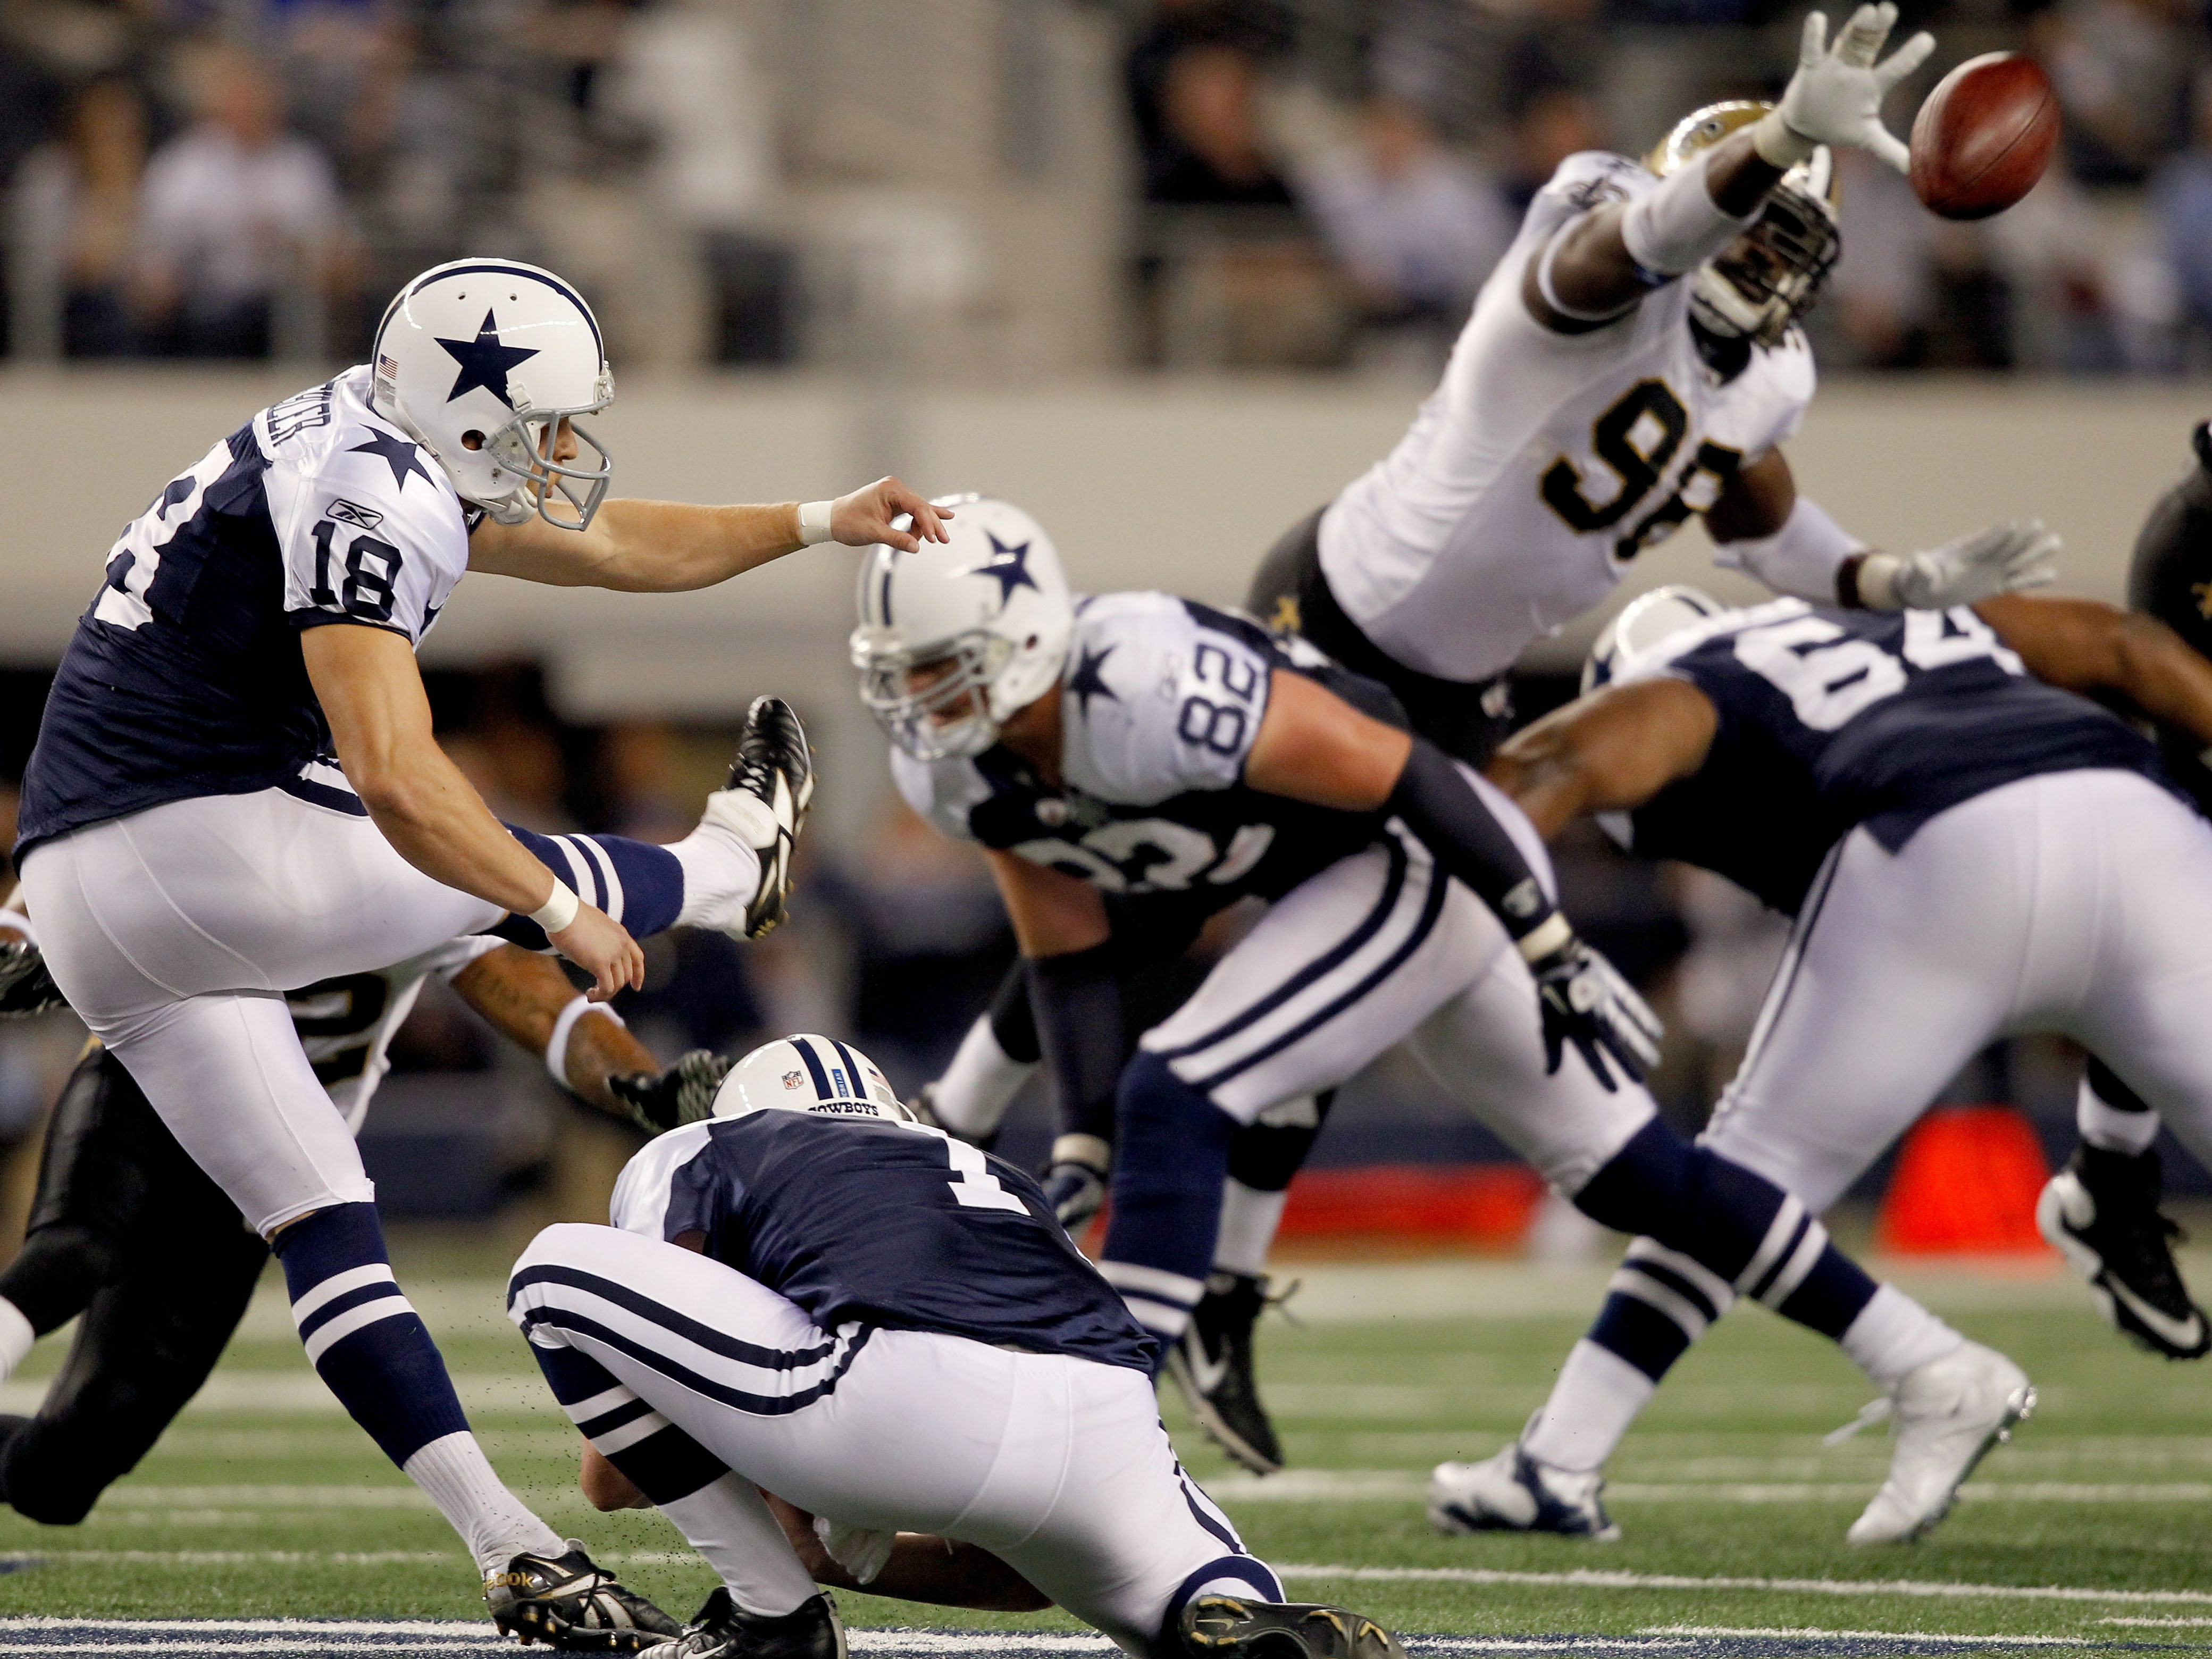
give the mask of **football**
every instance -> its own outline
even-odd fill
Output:
[[[1910,138],[1910,179],[1922,204],[1942,218],[1960,221],[1979,220],[2002,211],[2021,199],[2042,176],[2060,131],[2057,98],[2049,76],[2034,60],[2014,53],[1994,52],[1968,59],[1947,75],[1922,105],[1914,121]]]

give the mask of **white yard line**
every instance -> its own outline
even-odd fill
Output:
[[[2028,1635],[1959,1634],[1806,1627],[1735,1627],[1692,1626],[1653,1626],[1641,1633],[1653,1636],[1693,1638],[1759,1638],[1806,1640],[1882,1640],[1945,1646],[1992,1646],[2081,1647],[2098,1644],[2094,1638]]]
[[[1465,1568],[1358,1567],[1347,1565],[1276,1565],[1278,1576],[1287,1579],[1462,1583],[1474,1585],[1554,1585],[1575,1589],[1638,1590],[1748,1591],[1776,1594],[2197,1606],[2212,1606],[2212,1590],[2110,1590],[2076,1587],[1995,1585],[1942,1581],[1885,1580],[1869,1581],[1741,1577],[1699,1577],[1585,1569],[1559,1572]]]
[[[1269,1476],[1225,1475],[1202,1483],[1210,1495],[1223,1504],[1416,1500],[1425,1494],[1426,1478],[1413,1470],[1292,1470]],[[1858,1480],[1820,1482],[1608,1483],[1607,1498],[1629,1503],[1777,1504],[1867,1501],[1880,1481],[1878,1469]],[[2212,1503],[2212,1482],[2087,1483],[2046,1481],[1977,1481],[1962,1487],[1960,1496],[1967,1500],[2033,1504]]]

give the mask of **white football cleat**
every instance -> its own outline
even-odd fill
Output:
[[[2021,1369],[2001,1352],[1967,1340],[1949,1354],[1914,1369],[1900,1381],[1892,1398],[1894,1443],[1889,1474],[1880,1491],[1846,1534],[1852,1545],[1915,1541],[1948,1516],[1960,1488],[1989,1449],[2009,1438],[2013,1426],[2033,1413],[2037,1392]]]
[[[1528,1455],[1516,1440],[1488,1460],[1475,1463],[1444,1462],[1431,1471],[1426,1512],[1432,1527],[1449,1534],[1468,1535],[1484,1531],[1547,1532],[1598,1542],[1617,1541],[1621,1531],[1603,1510],[1600,1498],[1604,1482],[1601,1472],[1572,1472],[1541,1463]]]

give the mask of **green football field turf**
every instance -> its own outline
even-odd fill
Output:
[[[2015,1355],[2043,1393],[2036,1417],[1985,1463],[1949,1522],[1921,1546],[1875,1552],[1847,1548],[1842,1533],[1880,1480],[1888,1443],[1878,1428],[1832,1449],[1820,1441],[1869,1398],[1865,1382],[1834,1350],[1754,1308],[1734,1313],[1681,1366],[1614,1461],[1609,1503],[1626,1536],[1612,1547],[1522,1538],[1444,1539],[1425,1527],[1419,1497],[1431,1463],[1493,1451],[1533,1409],[1601,1291],[1603,1270],[1443,1261],[1306,1267],[1297,1326],[1273,1315],[1263,1327],[1263,1373],[1293,1468],[1266,1482],[1233,1474],[1170,1401],[1168,1419],[1188,1462],[1301,1596],[1351,1603],[1404,1632],[1486,1633],[1905,1632],[1951,1638],[1928,1651],[1972,1652],[1961,1637],[2067,1638],[2064,1652],[2123,1644],[2212,1644],[2212,1370],[2162,1363],[2124,1346],[2094,1318],[2078,1285],[2056,1273],[1990,1276],[1920,1268],[1904,1279],[1968,1334]],[[482,1611],[466,1559],[441,1520],[335,1407],[304,1363],[271,1279],[222,1369],[161,1447],[77,1528],[52,1529],[0,1516],[0,1616],[469,1618]],[[574,1443],[500,1310],[499,1256],[486,1247],[401,1237],[400,1275],[439,1336],[493,1461],[546,1515],[681,1616],[711,1582],[657,1516],[592,1514],[574,1494]],[[954,1614],[848,1594],[841,1598],[851,1624],[1066,1629],[1071,1620]],[[62,1355],[51,1339],[0,1399],[0,1409],[25,1410]]]

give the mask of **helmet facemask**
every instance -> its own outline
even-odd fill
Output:
[[[861,675],[860,697],[896,746],[920,762],[975,758],[997,744],[1005,711],[996,708],[993,690],[1015,655],[1013,641],[979,629],[919,650],[906,649],[866,626],[854,632],[851,646],[852,661]]]
[[[509,380],[516,408],[513,416],[486,437],[483,445],[502,471],[519,480],[512,492],[501,498],[480,503],[496,523],[514,526],[535,515],[562,530],[581,531],[592,521],[611,484],[612,465],[610,453],[575,417],[605,410],[612,401],[611,376],[602,375],[594,403],[571,410],[543,412],[534,408],[519,380]],[[589,466],[556,459],[564,423],[568,433],[597,459]],[[557,515],[550,504],[556,495],[566,502],[568,513]]]
[[[1770,346],[1779,343],[1790,326],[1810,311],[1841,252],[1841,237],[1828,203],[1811,188],[1802,167],[1794,170],[1770,193],[1759,218],[1718,255],[1696,271],[1691,287],[1691,310],[1697,322],[1717,335]]]

